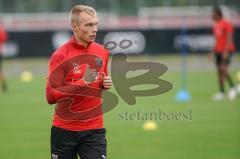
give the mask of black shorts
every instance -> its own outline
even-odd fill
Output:
[[[215,53],[215,61],[216,65],[224,64],[229,65],[231,63],[232,53],[229,53],[227,59],[225,60],[223,56],[223,53]]]
[[[83,131],[78,131],[80,132],[66,130],[56,127],[53,126],[51,130],[51,159],[77,159],[77,155],[78,156],[82,159],[107,159],[106,154],[106,141],[105,134],[106,136],[106,131],[103,127],[103,129],[99,129]]]

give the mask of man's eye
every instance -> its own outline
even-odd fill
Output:
[[[87,24],[86,26],[90,27],[94,25],[92,24]]]

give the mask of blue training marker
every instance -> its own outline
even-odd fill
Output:
[[[186,102],[191,100],[191,96],[190,93],[187,88],[187,56],[188,52],[187,43],[187,31],[186,27],[182,27],[181,32],[180,50],[181,54],[181,88],[179,92],[177,93],[175,97],[176,101],[181,102]]]

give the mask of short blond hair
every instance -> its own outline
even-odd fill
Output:
[[[80,13],[84,12],[92,16],[96,16],[97,13],[96,12],[94,8],[88,6],[82,5],[77,5],[73,7],[70,12],[70,24],[73,24],[74,22],[76,23],[80,23],[79,13],[80,15]]]

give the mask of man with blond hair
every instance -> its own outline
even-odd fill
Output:
[[[101,45],[94,42],[96,37],[98,20],[96,11],[92,7],[81,5],[75,5],[70,12],[70,21],[73,34],[72,38],[66,43],[56,50],[52,55],[49,62],[49,71],[46,88],[46,97],[49,104],[56,104],[56,108],[53,117],[53,122],[51,132],[51,159],[76,159],[78,155],[82,159],[106,159],[106,140],[105,135],[106,131],[104,127],[102,109],[100,110],[102,102],[101,95],[102,90],[108,90],[112,85],[111,77],[108,76],[107,65],[109,57],[109,52]]]

